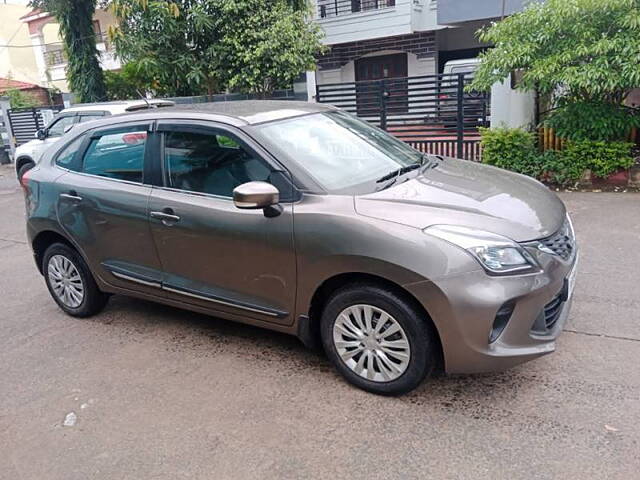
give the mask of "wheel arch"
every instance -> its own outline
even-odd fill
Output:
[[[19,171],[20,168],[27,163],[34,163],[35,165],[35,160],[31,157],[27,155],[22,155],[16,158],[16,171]]]
[[[354,283],[365,283],[383,287],[390,290],[410,303],[417,311],[422,313],[424,320],[432,330],[437,343],[437,356],[439,369],[443,368],[444,356],[440,335],[436,325],[426,308],[413,294],[401,285],[389,279],[376,274],[360,272],[344,272],[332,276],[324,280],[315,290],[310,300],[306,325],[299,325],[298,334],[304,343],[310,346],[317,347],[321,345],[320,336],[320,319],[325,304],[332,294],[341,288]]]
[[[43,266],[42,264],[45,251],[54,243],[62,243],[68,246],[82,255],[82,254],[70,240],[58,232],[51,230],[45,230],[38,233],[34,238],[32,242],[32,247],[37,267],[40,273],[43,274]]]

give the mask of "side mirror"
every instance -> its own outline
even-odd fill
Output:
[[[35,137],[39,140],[44,140],[47,138],[47,134],[46,129],[42,128],[40,129],[38,129],[35,135]]]
[[[240,185],[233,190],[233,200],[236,207],[242,209],[265,209],[265,215],[268,208],[277,206],[279,201],[279,192],[276,187],[266,182],[260,181],[252,181]]]

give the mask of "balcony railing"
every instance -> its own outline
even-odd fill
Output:
[[[51,50],[44,53],[45,62],[48,67],[53,67],[63,65],[67,63],[67,58],[63,48],[58,48],[60,49]],[[113,48],[109,40],[107,32],[102,32],[96,35],[96,44],[104,44],[104,50],[109,51]]]
[[[67,59],[63,49],[54,50],[45,52],[44,56],[45,58],[45,62],[48,67],[52,67],[62,65],[67,63]]]
[[[395,6],[396,0],[318,0],[318,18],[327,18],[361,12],[390,8]]]

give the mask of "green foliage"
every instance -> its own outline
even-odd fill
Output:
[[[496,45],[482,54],[482,62],[474,77],[472,88],[487,91],[496,81],[501,81],[514,70],[523,70],[523,76],[519,87],[525,90],[537,90],[543,93],[553,93],[560,85],[569,97],[578,100],[620,104],[627,93],[640,84],[640,2],[636,0],[547,0],[543,3],[531,2],[523,11],[480,31],[480,40]]]
[[[113,0],[112,8],[119,20],[119,28],[110,32],[120,58],[134,65],[140,75],[153,85],[156,93],[171,95],[195,95],[205,93],[212,94],[227,88],[248,92],[258,92],[267,95],[275,89],[290,87],[294,79],[304,70],[313,68],[315,55],[322,50],[319,27],[309,21],[308,9],[297,10],[283,0],[267,1],[257,0]]]
[[[17,109],[18,108],[28,108],[35,107],[40,105],[40,101],[36,97],[29,93],[21,91],[17,89],[10,89],[5,92],[5,94],[9,99],[11,108]]]
[[[105,71],[104,74],[108,100],[115,100],[138,99],[148,91],[153,90],[155,86],[142,76],[134,63],[129,63],[124,65],[120,71]]]
[[[220,40],[211,47],[214,56],[219,60],[221,80],[232,90],[267,95],[276,89],[289,88],[297,77],[306,70],[315,68],[315,55],[322,51],[320,29],[315,23],[308,22],[304,12],[295,12],[284,2],[279,0],[266,3],[262,0],[221,0],[214,20],[215,28],[220,33]]]
[[[564,151],[549,150],[541,154],[541,159],[543,174],[541,179],[559,185],[564,186],[575,185],[580,179],[587,168],[587,163],[586,158],[577,158],[566,156]]]
[[[535,147],[535,135],[522,129],[498,128],[494,129],[482,129],[483,162],[560,185],[576,184],[586,170],[590,170],[594,176],[604,178],[621,169],[627,169],[634,163],[631,154],[632,144],[618,141],[612,142],[583,140],[577,141],[568,141],[562,151],[547,151],[540,154]]]
[[[605,178],[615,171],[628,168],[632,165],[634,160],[631,155],[631,149],[633,144],[622,142],[586,141],[569,141],[565,146],[560,155],[564,164],[573,166],[578,165],[582,166],[582,171],[589,168],[595,177]]]
[[[631,129],[640,126],[640,115],[638,110],[620,105],[597,102],[573,102],[561,101],[559,107],[551,112],[544,122],[545,126],[553,128],[558,136],[562,138],[579,141],[585,140],[602,141],[617,141],[626,139]]]
[[[70,89],[77,97],[80,102],[93,102],[105,100],[106,94],[103,73],[99,63],[95,33],[93,29],[93,15],[95,11],[96,0],[31,0],[30,6],[41,9],[54,15],[58,23],[65,47],[65,52],[68,58],[67,71],[67,77]]]
[[[543,165],[538,157],[535,145],[535,138],[533,134],[523,129],[513,128],[496,128],[492,129],[486,128],[480,128],[481,136],[482,154],[483,162],[492,165],[534,177],[539,177],[543,171]]]

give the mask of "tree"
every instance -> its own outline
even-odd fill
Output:
[[[35,8],[39,8],[52,14],[58,22],[68,60],[67,71],[67,77],[70,89],[78,98],[82,102],[93,102],[105,100],[106,93],[103,73],[98,58],[98,52],[96,46],[96,37],[93,27],[93,15],[95,11],[96,0],[31,0],[30,5]]]
[[[551,95],[555,98],[554,106],[559,107],[549,119],[566,137],[579,130],[596,139],[623,137],[627,128],[637,124],[638,116],[632,111],[622,107],[622,103],[631,90],[640,85],[640,0],[548,0],[543,3],[532,2],[523,11],[479,31],[479,39],[495,46],[481,54],[482,61],[469,89],[488,90],[496,82],[501,81],[514,71],[522,71],[522,77],[517,88]],[[598,119],[602,124],[598,126],[593,115],[597,112],[605,116]],[[585,128],[585,120],[593,128]]]
[[[287,3],[278,0],[266,3],[262,0],[223,0],[217,2],[214,19],[214,27],[219,34],[219,41],[213,44],[211,49],[220,66],[220,78],[230,88],[267,96],[275,90],[290,87],[295,79],[301,72],[315,68],[315,57],[324,50],[320,42],[321,30],[317,25],[309,22],[305,11],[294,11]]]
[[[247,92],[258,92],[266,95],[274,89],[290,87],[294,79],[302,72],[315,64],[314,54],[322,50],[319,28],[308,21],[308,11],[295,9],[283,0],[268,2],[261,0],[114,0],[112,7],[119,21],[119,27],[110,32],[119,57],[156,85],[155,92],[171,95],[195,95],[205,93],[212,94],[228,87]]]
[[[120,71],[104,71],[107,96],[108,100],[138,99],[148,91],[157,90],[158,85],[150,81],[136,68],[134,64],[129,63],[123,65]]]
[[[543,93],[552,93],[561,86],[568,95],[585,100],[596,99],[620,103],[630,90],[640,85],[640,2],[636,0],[548,0],[543,3],[530,3],[523,11],[480,31],[479,36],[482,41],[495,45],[481,55],[482,62],[474,78],[473,87],[487,91],[495,81],[501,81],[514,70],[523,70],[520,88],[527,90],[537,89]]]

